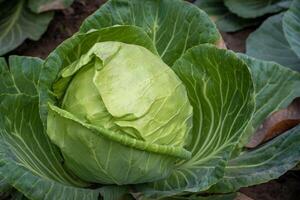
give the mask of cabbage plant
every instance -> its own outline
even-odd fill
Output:
[[[47,121],[47,133],[50,139],[61,148],[67,167],[82,179],[91,182],[122,185],[149,182],[165,178],[170,174],[173,169],[177,159],[189,159],[192,154],[183,147],[188,144],[189,133],[192,126],[192,107],[188,99],[186,90],[184,85],[172,70],[156,55],[149,50],[141,46],[113,41],[96,42],[86,54],[81,55],[79,59],[62,70],[58,79],[53,85],[53,92],[60,104],[56,106],[49,103]]]
[[[247,27],[254,27],[260,25],[255,31],[251,33],[247,39],[246,46],[246,54],[262,60],[274,61],[284,66],[298,71],[300,70],[299,49],[297,41],[299,40],[299,26],[300,0],[273,0],[269,1],[265,0],[258,1],[254,0],[249,0],[246,2],[235,0],[197,0],[193,2],[200,8],[207,12],[217,25],[220,30],[226,32],[232,32],[239,31]]]
[[[247,54],[254,57],[261,59],[278,62],[279,63],[294,70],[300,71],[300,53],[299,42],[298,44],[300,34],[299,30],[300,24],[299,18],[300,8],[300,0],[293,0],[291,6],[286,12],[282,12],[278,14],[268,18],[257,30],[250,34],[247,40],[246,49]],[[258,51],[254,51],[255,48]]]
[[[292,7],[291,4],[292,0],[259,0],[261,1],[253,0],[249,0],[245,2],[237,0],[195,0],[194,3],[209,14],[216,23],[219,29],[225,32],[233,32],[241,30],[247,27],[251,27],[256,26],[260,24],[267,18],[271,15],[274,15],[280,12],[285,11],[290,7]]]
[[[58,0],[60,1],[47,0],[0,0],[0,56],[5,54],[22,44],[25,39],[35,40],[34,41],[38,40],[41,36],[46,30],[48,25],[53,17],[53,10],[62,9],[66,8],[72,4],[73,0]]]
[[[247,139],[269,114],[289,104],[295,96],[300,93],[298,85],[300,81],[300,75],[277,64],[261,61],[223,49],[218,48],[221,37],[216,27],[204,12],[192,4],[179,0],[110,0],[83,23],[79,32],[65,41],[50,54],[45,61],[36,58],[17,56],[11,56],[8,61],[0,58],[0,138],[0,162],[1,192],[12,186],[29,199],[122,199],[204,199],[198,195],[205,193],[233,193],[229,196],[234,198],[234,192],[241,187],[256,184],[270,180],[270,165],[279,170],[272,176],[275,178],[294,166],[300,159],[300,152],[296,150],[300,140],[299,127],[266,144],[263,148],[249,152],[241,148]],[[283,157],[290,158],[285,165],[277,165]],[[263,159],[277,149],[274,159]],[[264,81],[273,83],[275,79],[279,82],[264,88]],[[246,167],[248,176],[243,176],[241,168]],[[254,170],[257,165],[261,166],[259,176]],[[271,98],[275,90],[280,91],[276,98]],[[279,74],[290,79],[280,79],[275,75]],[[284,90],[282,86],[289,87],[291,90]]]

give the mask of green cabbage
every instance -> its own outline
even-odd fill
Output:
[[[261,125],[264,119],[273,112],[285,107],[300,94],[299,86],[300,78],[298,73],[271,62],[261,61],[217,47],[221,39],[216,27],[205,13],[190,3],[180,0],[111,0],[85,20],[79,32],[59,45],[44,61],[40,59],[20,56],[10,56],[8,63],[5,58],[0,59],[0,193],[14,192],[22,198],[41,200],[52,199],[80,200],[159,199],[202,199],[201,194],[213,192],[220,194],[216,198],[224,198],[220,193],[226,192],[228,198],[233,198],[235,189],[268,181],[281,175],[298,163],[300,155],[299,149],[300,135],[299,126],[253,151],[245,151],[241,148],[253,131]],[[286,158],[286,163],[282,165],[282,158]]]
[[[62,98],[60,108],[51,104],[48,117],[47,132],[52,141],[61,148],[66,161],[66,165],[77,175],[86,181],[103,183],[128,184],[147,182],[165,178],[174,168],[175,160],[181,157],[188,158],[188,154],[183,146],[188,143],[188,136],[192,126],[192,110],[185,87],[181,81],[176,75],[159,57],[143,47],[119,42],[108,42],[97,43],[85,54],[76,61],[62,70],[60,78],[55,85],[58,96],[65,87],[65,93]],[[167,158],[168,152],[143,151],[135,144],[137,141],[146,146],[163,149],[168,147],[175,149],[180,153]],[[108,136],[104,136],[101,131],[95,133],[86,127],[91,124],[95,129],[104,129],[109,131]],[[119,140],[107,141],[109,136],[123,139]],[[131,146],[138,149],[130,149]],[[123,155],[119,159],[118,154]],[[113,159],[108,160],[112,155]],[[128,141],[132,142],[129,146]]]

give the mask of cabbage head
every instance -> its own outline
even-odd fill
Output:
[[[173,169],[177,159],[188,159],[191,153],[183,148],[188,142],[188,138],[192,125],[192,107],[187,96],[187,92],[184,85],[174,72],[158,56],[141,46],[112,41],[107,41],[94,44],[87,53],[82,55],[78,60],[62,70],[59,78],[54,84],[53,89],[54,93],[59,99],[60,103],[56,106],[49,104],[49,112],[47,122],[47,132],[52,141],[61,148],[65,161],[66,166],[75,174],[86,181],[110,184],[132,184],[152,181],[167,177]]]

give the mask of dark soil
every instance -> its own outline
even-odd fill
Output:
[[[233,50],[237,52],[245,52],[245,42],[250,33],[255,29],[253,28],[247,28],[245,30],[233,33],[227,33],[223,32],[221,33],[224,40],[227,48]]]
[[[39,41],[31,41],[27,40],[16,50],[10,53],[10,55],[15,54],[19,55],[34,56],[44,58],[63,41],[71,36],[76,32],[77,32],[83,20],[97,9],[105,0],[76,0],[72,7],[61,11],[57,11],[54,18],[50,24],[46,32]],[[251,187],[243,188],[240,191],[255,200],[300,200],[300,171],[291,171],[276,180],[271,181],[267,183]],[[245,52],[245,41],[248,36],[254,29],[247,29],[240,32],[228,34],[229,33],[221,33],[228,49],[240,52]]]

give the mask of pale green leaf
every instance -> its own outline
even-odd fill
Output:
[[[236,14],[241,17],[246,18],[254,18],[265,15],[266,14],[274,13],[278,12],[282,10],[286,7],[286,3],[292,1],[290,0],[249,0],[245,1],[237,0],[224,0],[225,5],[226,5],[231,12]]]
[[[52,18],[52,13],[35,14],[27,8],[26,1],[22,0],[12,0],[1,3],[0,10],[0,56],[14,49],[22,43],[25,39],[38,40],[42,34],[47,30],[47,26]]]
[[[36,89],[39,78],[39,74],[43,61],[35,58],[12,56],[9,60],[10,72],[3,59],[0,59],[0,84],[5,87],[0,89],[0,112],[5,114],[0,116],[0,175],[10,184],[23,193],[30,199],[84,199],[97,200],[100,191],[80,188],[82,186],[86,186],[86,184],[66,172],[62,165],[62,159],[59,152],[49,140],[45,133],[39,117],[38,95]]]
[[[206,189],[217,182],[223,175],[225,165],[230,156],[232,150],[234,149],[251,118],[254,110],[254,90],[250,73],[247,66],[233,52],[219,49],[211,45],[199,45],[188,50],[186,54],[175,63],[173,69],[186,86],[189,98],[194,110],[192,137],[191,144],[186,148],[192,152],[192,158],[187,161],[179,162],[173,173],[165,180],[155,182],[144,185],[137,186],[138,190],[143,192],[145,196],[158,197],[169,196],[187,191],[192,192],[198,192]]]
[[[196,45],[204,43],[216,43],[220,40],[220,36],[215,26],[209,18],[206,13],[199,9],[193,4],[180,0],[110,0],[92,15],[85,20],[80,29],[81,32],[86,32],[92,29],[98,29],[115,25],[133,25],[142,27],[149,36],[157,48],[159,54],[166,63],[166,64],[171,65],[188,49]]]
[[[247,40],[246,45],[246,52],[247,54],[256,58],[269,61],[273,61],[277,62],[282,65],[289,68],[300,71],[300,60],[291,48],[284,35],[282,25],[282,19],[283,15],[282,13],[271,17],[266,20],[255,32],[251,33]]]
[[[286,38],[289,43],[291,47],[299,58],[300,60],[300,0],[294,0],[289,10],[284,14],[283,21],[283,28]]]

